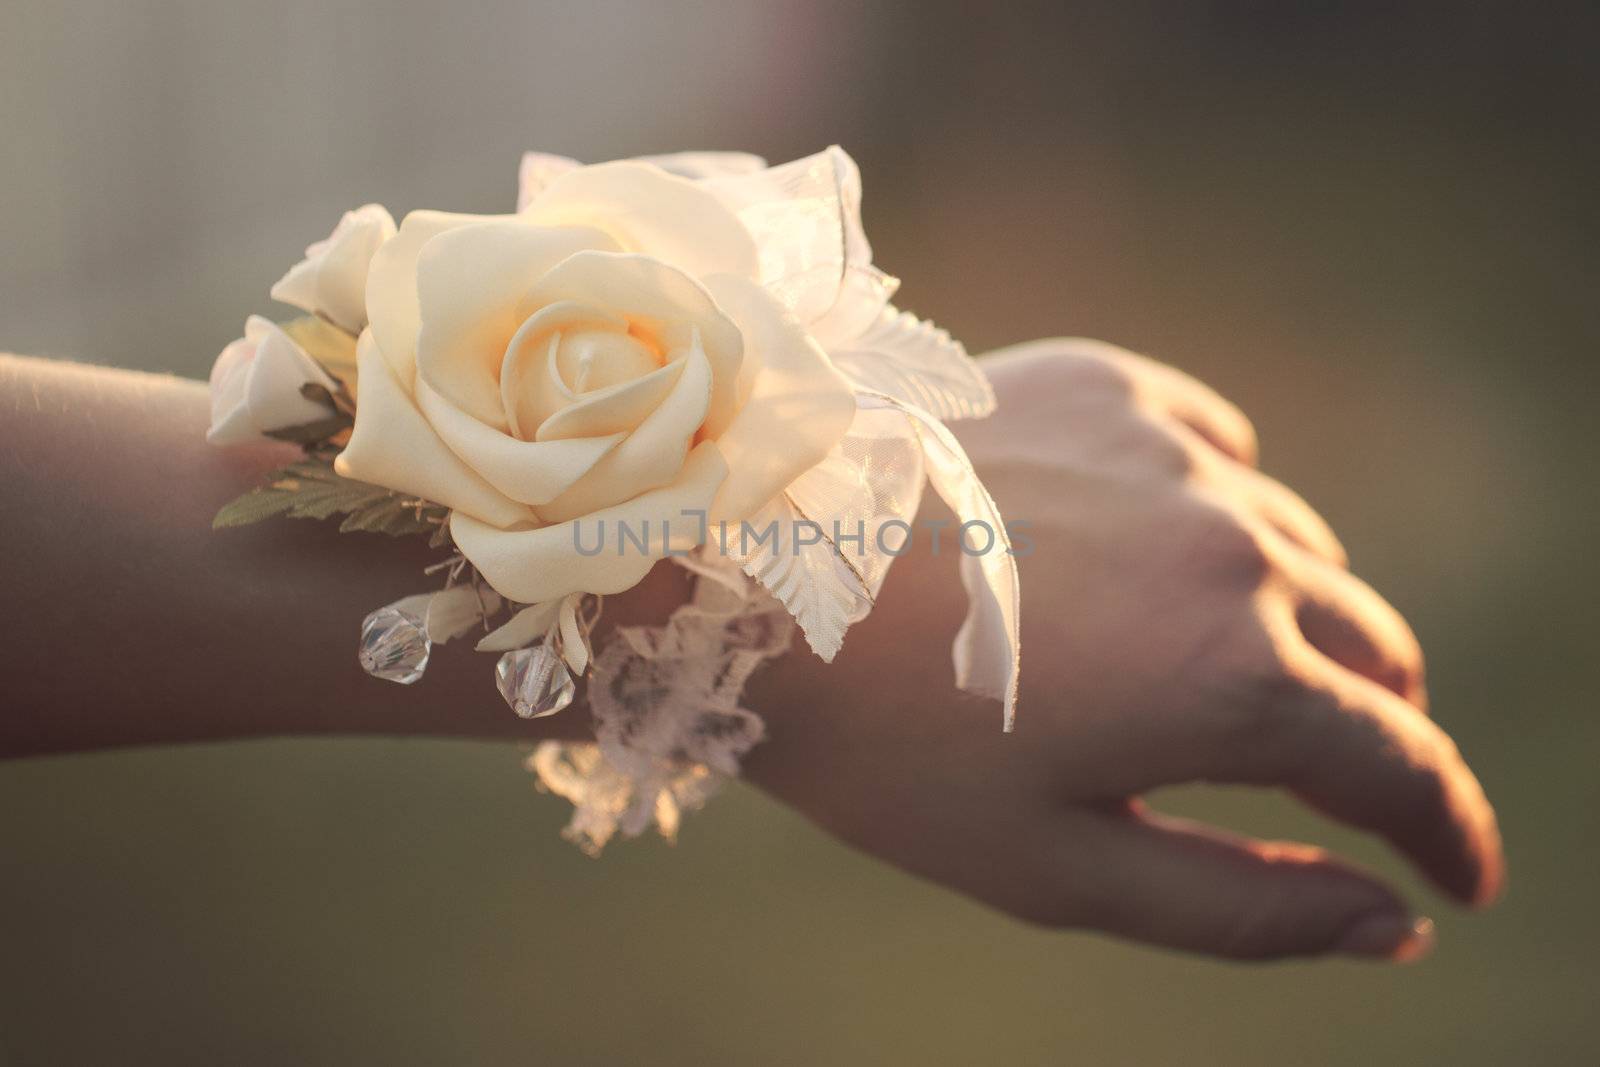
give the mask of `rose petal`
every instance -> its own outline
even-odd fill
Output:
[[[555,266],[579,251],[616,247],[606,235],[596,230],[577,227],[543,227],[502,220],[461,226],[436,235],[422,247],[417,258],[416,283],[421,324],[416,349],[417,374],[458,409],[501,433],[508,430],[501,398],[499,374],[508,345],[526,316],[518,311],[526,291]]]
[[[307,383],[315,383],[331,391],[338,388],[337,384],[275,324],[263,318],[253,316],[247,325],[246,335],[256,342],[256,353],[248,369],[246,401],[254,427],[264,432],[313,422],[333,414],[328,407],[304,396],[300,388]]]
[[[377,250],[370,264],[366,289],[366,302],[370,325],[378,347],[400,386],[409,394],[415,375],[415,354],[420,322],[416,272],[417,262],[422,246],[433,237],[450,229],[475,223],[511,217],[466,214],[422,210],[411,212],[404,218],[396,235]]]
[[[556,178],[583,165],[578,160],[558,155],[532,151],[526,151],[519,162],[519,181],[517,211],[522,212]]]
[[[804,471],[821,461],[849,428],[856,409],[851,387],[794,319],[755,283],[727,275],[707,280],[720,306],[737,322],[744,335],[748,359],[759,361],[751,394],[726,431],[717,439],[727,458],[730,472],[713,506],[712,521],[735,521],[751,515]]]
[[[369,266],[374,254],[383,243],[395,235],[396,229],[392,216],[380,204],[367,204],[344,214],[329,237],[310,246],[304,260],[294,266],[270,291],[274,299],[316,314],[321,314],[351,333],[358,333],[366,324],[365,290]]]
[[[257,442],[264,437],[255,427],[250,417],[248,408],[245,404],[240,404],[215,421],[206,434],[206,440],[208,444],[219,446],[227,446]]]
[[[319,260],[312,257],[313,252],[320,253],[319,245],[308,247],[307,257],[294,265],[268,291],[273,300],[313,313],[317,311],[319,302],[317,287]]]
[[[577,399],[555,368],[558,333],[572,326],[605,326],[619,330],[627,330],[627,320],[614,313],[573,301],[558,301],[542,308],[527,317],[507,345],[499,376],[502,410],[508,426],[513,434],[524,439],[531,439],[546,419]]]
[[[244,336],[227,345],[214,363],[209,379],[211,422],[206,438],[209,443],[223,445],[243,442],[254,438],[257,434],[249,421],[245,400],[249,365],[255,354],[255,342]]]
[[[358,333],[366,325],[365,288],[371,260],[378,249],[397,232],[393,217],[380,205],[368,204],[348,213],[330,238],[318,272],[319,307],[332,321],[353,333]]]
[[[508,526],[533,521],[532,513],[496,490],[466,465],[440,439],[399,383],[369,329],[358,340],[359,391],[355,424],[350,441],[334,463],[339,474],[426,499],[497,525]]]
[[[506,497],[523,504],[538,505],[549,503],[591,469],[624,435],[616,434],[603,437],[543,442],[525,442],[488,426],[459,409],[432,387],[431,382],[419,376],[416,386],[417,405],[437,435],[462,461]]]
[[[692,180],[699,180],[759,172],[767,167],[766,160],[754,154],[737,151],[684,151],[680,152],[636,157],[637,161],[654,165],[672,174]]]
[[[708,441],[695,447],[672,484],[572,522],[530,530],[506,531],[459,512],[452,516],[451,532],[457,546],[496,590],[509,599],[526,603],[540,603],[579,592],[606,594],[622,592],[638,583],[667,549],[662,525],[669,527],[672,550],[687,549],[700,541],[704,530],[698,518],[683,513],[706,510],[728,471],[716,444]],[[618,549],[617,526],[619,522],[641,537],[648,529],[649,551],[640,552],[630,540],[623,551]],[[598,554],[586,555],[576,550],[580,533],[584,550],[592,548],[600,537],[604,542]]]
[[[544,637],[557,623],[559,610],[564,600],[552,600],[544,603],[532,605],[519,611],[508,621],[479,640],[475,647],[477,652],[500,652],[524,647]]]
[[[756,246],[740,221],[715,196],[695,183],[643,162],[619,161],[574,169],[555,178],[529,204],[520,217],[537,224],[593,226],[606,231],[619,241],[625,250],[644,253],[671,263],[697,277],[718,272],[757,278]]]
[[[676,324],[682,340],[675,334],[662,338],[670,346],[689,341],[688,331],[697,330],[713,376],[711,401],[705,420],[705,435],[714,438],[723,433],[738,405],[738,386],[744,346],[740,330],[720,309],[706,289],[683,272],[647,256],[598,252],[579,252],[560,264],[529,290],[523,306],[526,311],[561,301],[575,301],[612,310],[653,329]]]
[[[548,522],[559,522],[585,515],[671,482],[681,467],[692,440],[705,419],[711,392],[711,370],[702,349],[695,345],[681,361],[682,369],[666,398],[588,472],[554,500],[537,508],[540,518]]]
[[[635,430],[663,402],[683,371],[684,361],[678,360],[642,377],[578,397],[539,425],[535,438],[540,441],[605,435]]]
[[[766,160],[752,154],[732,151],[687,151],[674,153],[636,157],[636,161],[653,165],[680,177],[696,180],[756,172],[766,167]],[[519,188],[517,211],[522,211],[557,177],[583,166],[580,162],[569,157],[528,150],[521,158],[519,169]]]
[[[659,370],[662,365],[663,347],[652,338],[641,338],[625,330],[603,329],[577,329],[563,333],[557,348],[557,370],[576,395],[584,395],[627,383]]]
[[[247,320],[245,337],[229,345],[214,364],[210,381],[212,422],[206,436],[210,444],[229,445],[261,440],[266,432],[316,421],[332,414],[327,407],[302,395],[301,387],[311,382],[332,390],[338,386],[279,326],[262,317],[252,316]]]

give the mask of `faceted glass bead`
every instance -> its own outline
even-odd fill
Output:
[[[499,660],[496,669],[497,686],[502,696],[517,715],[524,718],[535,718],[555,714],[569,705],[575,696],[576,684],[561,657],[548,641],[530,647],[506,652]]]
[[[376,677],[402,684],[411,684],[422,678],[430,656],[432,643],[427,634],[424,620],[418,614],[390,605],[369,614],[363,622],[359,650],[359,660],[365,671]]]

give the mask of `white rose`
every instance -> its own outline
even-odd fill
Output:
[[[329,408],[302,395],[301,386],[311,382],[332,391],[338,386],[278,325],[256,315],[247,320],[245,336],[227,346],[215,361],[210,377],[211,423],[206,440],[217,445],[239,444],[262,439],[265,432],[306,424],[330,416]]]
[[[314,314],[320,314],[353,334],[359,333],[367,322],[365,294],[369,265],[378,248],[396,233],[393,217],[380,205],[368,204],[345,213],[330,236],[307,247],[305,259],[293,267],[269,291],[272,298]]]
[[[372,259],[365,302],[370,324],[358,343],[359,389],[355,430],[336,467],[342,473],[447,505],[455,543],[501,595],[528,604],[580,592],[611,593],[630,588],[666,550],[663,525],[671,524],[675,549],[692,541],[700,526],[682,512],[695,509],[729,521],[749,516],[824,457],[849,427],[855,411],[854,391],[811,332],[841,329],[837,304],[863,318],[856,301],[843,298],[844,248],[865,248],[841,232],[841,200],[830,183],[831,206],[805,205],[792,222],[774,223],[793,194],[777,172],[753,169],[700,183],[639,160],[564,169],[535,191],[514,217],[413,212]],[[615,551],[617,522],[652,531],[649,551]],[[592,557],[576,551],[575,521],[591,545],[605,523],[607,549]],[[883,309],[883,287],[855,334]],[[711,184],[721,179],[752,184],[723,190]]]
[[[766,160],[753,154],[727,151],[687,151],[667,154],[637,157],[636,161],[654,165],[674,175],[694,180],[752,174],[766,169]],[[584,166],[579,161],[565,156],[530,151],[523,155],[519,168],[519,182],[518,211],[525,210],[550,182],[570,171]]]

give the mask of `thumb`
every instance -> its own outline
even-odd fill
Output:
[[[1074,893],[1083,898],[1085,923],[1134,940],[1237,959],[1259,960],[1332,954],[1405,962],[1425,956],[1432,946],[1432,921],[1415,917],[1396,893],[1370,876],[1310,845],[1241,838],[1198,823],[1162,816],[1138,807],[1111,814],[1097,814],[1082,830],[1094,840],[1075,840],[1077,855],[1095,858],[1073,874]]]

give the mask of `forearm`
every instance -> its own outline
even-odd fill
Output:
[[[589,727],[587,714],[564,715],[528,722],[511,715],[495,692],[485,658],[465,639],[436,649],[425,678],[414,686],[390,685],[367,676],[355,662],[357,627],[368,611],[436,583],[420,571],[441,554],[416,540],[337,532],[333,523],[284,520],[213,532],[210,522],[217,508],[296,455],[290,446],[214,449],[204,443],[209,404],[203,384],[175,378],[0,355],[0,481],[4,497],[4,629],[0,642],[6,696],[0,720],[0,756],[60,752],[112,746],[296,734],[404,734],[529,739],[580,735]],[[608,621],[658,617],[674,596],[672,567],[627,596],[607,599]]]
[[[1035,922],[1094,927],[1161,944],[1252,958],[1338,951],[1376,958],[1411,958],[1426,946],[1412,913],[1389,887],[1314,848],[1243,839],[1149,813],[1138,797],[1161,785],[1196,780],[1285,785],[1328,814],[1387,837],[1457,899],[1486,903],[1498,892],[1503,864],[1492,810],[1451,741],[1422,711],[1421,656],[1403,618],[1342,568],[1343,550],[1306,503],[1249,466],[1254,438],[1238,410],[1174,371],[1101,345],[1049,340],[986,361],[1004,414],[962,426],[963,444],[1006,515],[1029,521],[1038,549],[1018,563],[1035,607],[1025,615],[1030,658],[1017,734],[1000,733],[998,705],[956,693],[948,649],[965,604],[953,553],[919,546],[895,565],[874,609],[830,666],[797,646],[753,677],[743,702],[765,719],[769,737],[745,761],[749,779],[869,853]],[[0,488],[5,492],[0,755],[281,734],[370,733],[524,739],[586,734],[591,718],[579,708],[528,723],[508,712],[467,639],[440,648],[415,687],[372,680],[356,664],[357,623],[371,609],[430,586],[421,569],[441,556],[414,539],[336,533],[333,524],[286,520],[212,532],[214,510],[294,454],[293,449],[223,450],[206,446],[207,391],[196,382],[0,357]],[[688,593],[684,569],[661,564],[633,591],[606,599],[605,624],[661,621]]]

